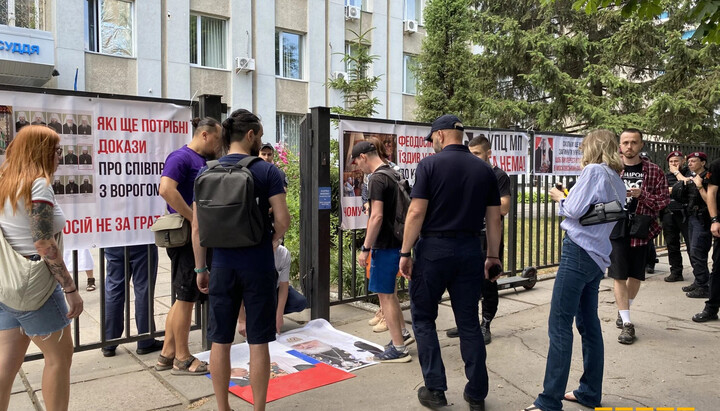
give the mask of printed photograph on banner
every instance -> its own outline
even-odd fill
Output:
[[[579,175],[581,171],[581,165],[582,153],[579,148],[582,141],[582,137],[566,136],[554,136],[554,145],[553,174],[558,175]]]
[[[78,144],[79,153],[78,160],[78,168],[82,170],[93,170],[93,160],[94,154],[93,149],[94,147],[91,140],[85,141],[80,141],[79,139]]]
[[[553,146],[554,138],[547,136],[535,136],[534,155],[534,174],[552,174],[553,170]]]
[[[12,106],[0,105],[0,162],[4,161],[5,152],[14,135],[13,114],[13,110]]]

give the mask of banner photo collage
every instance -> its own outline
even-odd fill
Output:
[[[61,160],[51,183],[57,201],[66,216],[65,237],[64,243],[67,250],[153,243],[153,236],[148,227],[165,212],[165,202],[159,195],[159,183],[166,155],[191,140],[191,108],[167,103],[134,101],[0,91],[0,164],[4,161],[7,147],[23,127],[30,125],[44,125],[56,131],[60,137]]]

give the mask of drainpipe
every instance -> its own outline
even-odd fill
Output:
[[[256,45],[257,23],[256,0],[251,0],[251,17],[252,15],[251,23],[252,43],[252,56],[255,56],[255,52],[257,49]],[[257,97],[258,77],[257,70],[252,71],[252,107],[251,111],[254,113],[257,113]]]
[[[168,46],[167,41],[167,30],[169,15],[168,17],[167,1],[161,1],[161,72],[161,98],[168,98],[167,94],[168,70],[167,71],[168,63],[168,55],[167,50]]]
[[[386,69],[385,73],[386,89],[385,118],[389,120],[390,91],[390,64],[391,58],[390,53],[390,49],[391,15],[391,11],[390,4],[391,0],[386,0],[387,19],[386,42]]]

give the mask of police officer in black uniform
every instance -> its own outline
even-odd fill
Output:
[[[460,338],[461,355],[465,364],[465,373],[469,380],[464,389],[464,398],[469,404],[471,410],[484,410],[484,400],[488,392],[488,376],[485,364],[486,353],[478,315],[479,301],[484,278],[496,279],[502,270],[498,255],[500,239],[500,198],[496,179],[491,167],[484,161],[474,156],[462,142],[464,126],[455,115],[443,115],[435,120],[426,140],[431,141],[437,154],[424,158],[417,167],[411,202],[406,219],[403,244],[401,248],[400,270],[403,276],[410,279],[409,288],[412,318],[419,358],[425,385],[418,390],[418,400],[426,407],[435,408],[447,405],[445,394],[447,383],[435,323],[438,313],[438,304],[445,290],[449,292]],[[480,237],[484,219],[487,224],[487,257],[483,255]],[[414,245],[415,261],[411,259],[411,250]]]
[[[718,200],[720,181],[720,159],[716,159],[709,165],[709,181],[705,198],[708,208],[711,224],[711,233],[714,237],[713,252],[712,256],[713,264],[709,282],[709,295],[703,310],[692,317],[693,322],[704,322],[718,320],[718,312],[720,309],[720,216],[718,212]]]
[[[680,243],[681,235],[684,240],[689,254],[690,247],[689,244],[689,238],[687,219],[687,211],[685,205],[673,198],[672,194],[673,188],[679,181],[683,181],[688,178],[690,172],[684,164],[684,156],[682,152],[676,150],[669,153],[666,158],[669,170],[666,174],[666,178],[670,187],[671,199],[670,203],[661,213],[661,217],[663,232],[666,241],[670,268],[670,275],[664,278],[664,281],[669,282],[684,281],[682,255],[680,249]]]
[[[688,166],[693,175],[692,179],[686,180],[684,186],[687,191],[688,207],[688,221],[690,238],[690,258],[695,281],[691,284],[681,289],[686,292],[686,296],[692,298],[707,298],[709,285],[708,254],[712,245],[712,235],[710,231],[710,218],[706,204],[703,198],[707,188],[707,170],[705,166],[707,161],[707,155],[702,152],[694,152],[687,155]]]

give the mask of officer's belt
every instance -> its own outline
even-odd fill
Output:
[[[481,232],[453,231],[430,231],[428,232],[421,232],[421,237],[432,238],[469,238],[480,237],[484,234]]]

